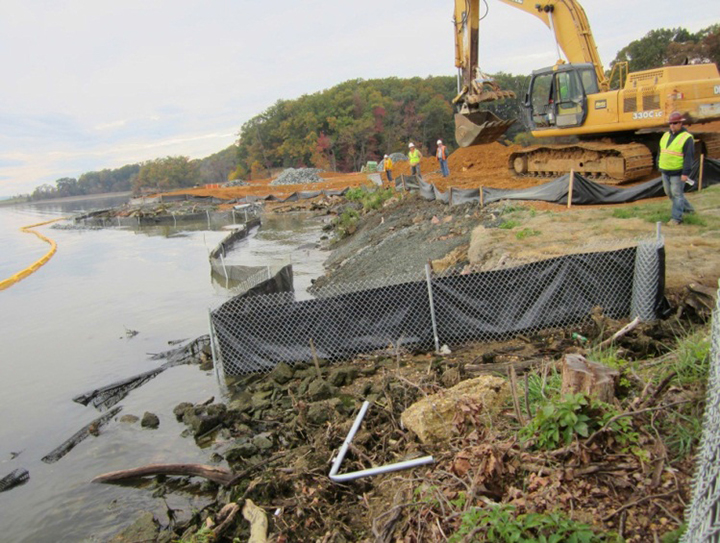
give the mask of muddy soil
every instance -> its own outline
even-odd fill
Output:
[[[646,360],[636,372],[623,374],[625,382],[617,391],[617,404],[640,413],[632,420],[638,429],[647,424],[656,431],[640,430],[635,453],[611,435],[600,433],[590,442],[577,441],[553,451],[541,451],[517,437],[525,421],[524,409],[514,410],[510,400],[490,419],[481,398],[465,398],[449,423],[449,440],[423,443],[400,422],[404,411],[417,401],[469,379],[491,374],[507,379],[509,365],[517,369],[521,383],[524,370],[550,383],[564,354],[584,354],[583,344],[561,329],[499,343],[469,344],[447,355],[386,351],[338,364],[280,364],[269,375],[250,375],[232,380],[233,400],[227,404],[179,404],[175,410],[179,424],[217,463],[242,476],[226,487],[207,482],[159,478],[150,488],[158,498],[169,492],[216,492],[216,501],[187,521],[174,524],[163,518],[149,525],[135,540],[200,541],[201,533],[215,541],[248,540],[250,525],[239,516],[224,524],[228,506],[251,500],[267,513],[269,542],[442,541],[462,528],[463,519],[473,507],[513,506],[518,513],[550,513],[560,510],[565,517],[591,526],[597,531],[622,535],[629,542],[651,541],[677,529],[690,495],[692,455],[672,457],[662,439],[667,415],[680,404],[697,411],[704,394],[703,388],[662,388],[649,379],[672,355],[669,349],[676,334],[696,325],[675,320],[642,325],[620,340],[618,346],[627,360]],[[338,484],[328,478],[331,462],[343,442],[363,400],[372,402],[339,472],[344,473],[431,455],[435,459],[431,465]],[[579,331],[592,343],[609,336],[623,324],[596,315]],[[526,385],[520,384],[520,399]]]

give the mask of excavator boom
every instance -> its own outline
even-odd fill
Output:
[[[515,93],[501,89],[491,77],[481,72],[478,58],[479,14],[479,0],[455,0],[454,24],[455,28],[455,64],[459,71],[459,94],[453,101],[457,109],[455,117],[456,139],[461,147],[493,142],[500,138],[516,120],[502,120],[489,110],[480,109],[481,103],[515,97]],[[584,10],[575,0],[546,0],[542,4],[532,0],[498,0],[506,4],[536,16],[554,32],[559,46],[564,52],[570,62],[593,63],[601,90],[607,88],[607,82]],[[558,29],[572,29],[572,31],[562,31]]]

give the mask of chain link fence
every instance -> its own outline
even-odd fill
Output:
[[[292,363],[310,361],[316,356],[331,361],[351,358],[359,354],[388,349],[439,350],[442,345],[452,347],[470,341],[493,341],[553,328],[581,324],[599,307],[606,316],[615,319],[638,316],[645,321],[659,317],[664,301],[664,241],[659,237],[630,247],[600,252],[582,252],[511,267],[462,275],[433,275],[428,266],[414,274],[395,277],[383,284],[362,281],[329,286],[313,291],[314,299],[297,301],[291,292],[252,296],[237,296],[210,313],[211,335],[215,357],[224,374],[228,376],[270,371],[280,362]]]
[[[716,295],[717,304],[713,313],[711,332],[711,357],[705,409],[703,420],[703,433],[696,461],[696,467],[693,484],[692,498],[685,515],[687,528],[681,539],[681,543],[720,543],[720,343],[720,288]]]

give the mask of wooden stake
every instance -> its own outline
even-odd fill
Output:
[[[481,185],[479,189],[480,193],[480,206],[483,207],[484,207],[484,199],[483,188]]]
[[[314,364],[315,365],[318,377],[320,380],[322,377],[322,375],[314,343],[312,338],[310,338],[309,341],[310,346],[312,353]]]
[[[698,186],[698,191],[702,191],[702,184],[704,168],[704,154],[701,154],[700,159],[699,173]]]
[[[517,418],[520,424],[524,426],[526,424],[526,420],[521,410],[518,396],[517,385],[517,375],[513,366],[509,366],[508,370],[508,374],[510,379],[510,385],[514,408],[516,413]]]
[[[574,181],[574,171],[572,168],[570,171],[568,196],[567,205],[568,209],[571,208],[572,204],[573,189]]]

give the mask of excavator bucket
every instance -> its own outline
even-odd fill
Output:
[[[515,119],[507,120],[502,120],[490,111],[478,111],[466,114],[459,113],[455,114],[455,137],[457,142],[460,147],[466,147],[481,144],[491,143],[498,140],[509,128],[515,121]]]

